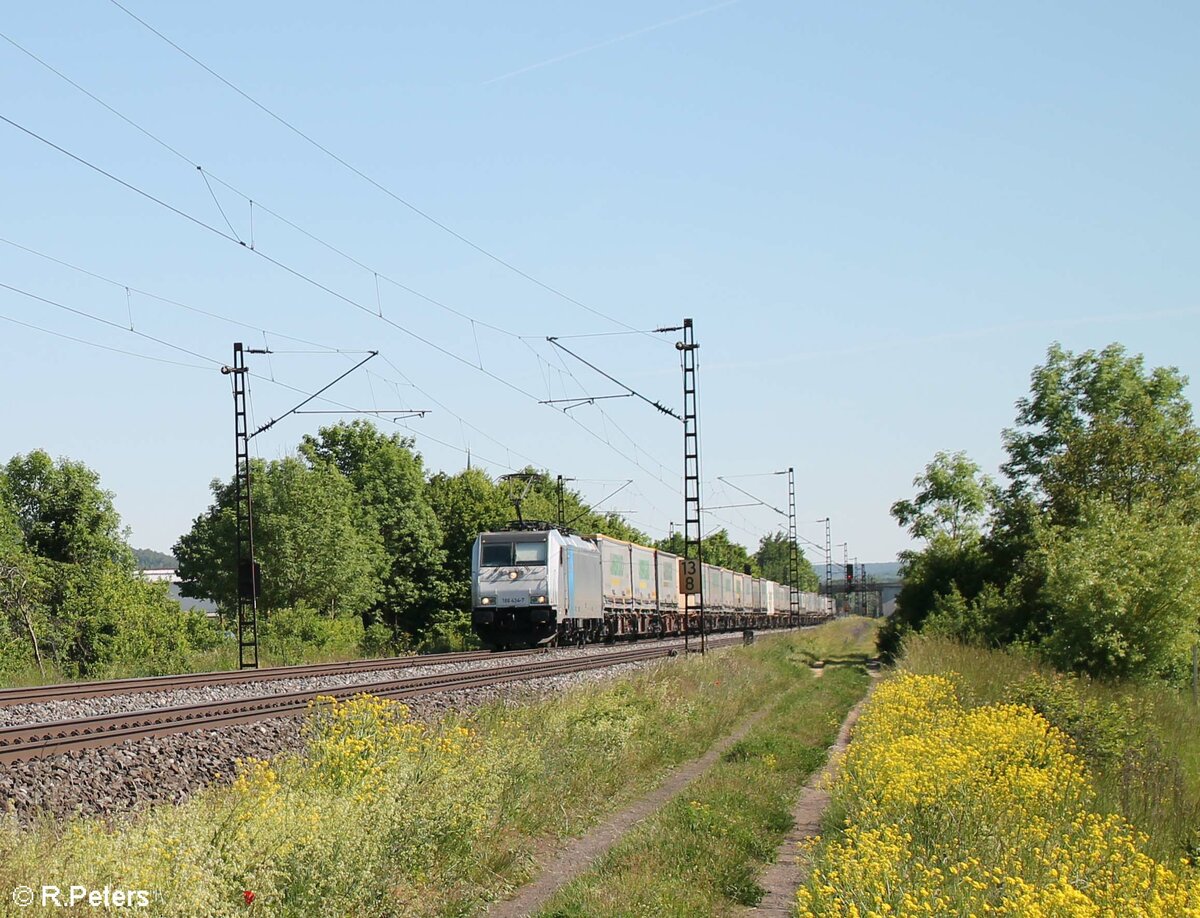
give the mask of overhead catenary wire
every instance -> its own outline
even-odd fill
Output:
[[[121,324],[16,287],[0,283],[0,287],[56,307],[128,334],[133,334],[167,347],[207,361],[218,367],[224,366],[222,361],[155,337],[126,328]],[[0,315],[0,319],[33,330],[96,348],[128,356],[186,368],[205,370],[210,368],[126,350],[55,331]],[[263,380],[284,389],[306,396],[321,397],[321,400],[354,413],[359,413],[360,409],[329,398],[319,392],[314,395],[306,390],[272,377]],[[393,420],[398,426],[452,449],[463,451],[454,445],[422,432],[418,432]],[[504,463],[479,455],[484,461],[502,467],[510,467]],[[307,397],[304,404],[313,399]]]
[[[246,200],[249,206],[252,220],[254,204],[258,203],[259,208],[303,235],[366,271],[371,271],[377,283],[381,278],[408,293],[473,323],[504,335],[519,339],[536,357],[540,368],[545,360],[531,348],[527,340],[533,336],[521,335],[472,316],[372,268],[355,257],[259,202],[218,176],[206,171],[197,163],[177,148],[121,112],[53,66],[6,35],[0,33],[1,37],[35,61],[150,139],[189,165],[200,171],[206,182],[210,178]],[[438,349],[464,364],[471,365],[466,359],[445,350],[418,335],[419,340]],[[635,451],[640,451],[657,464],[661,470],[666,466],[642,449],[638,443],[629,439]],[[654,339],[650,332],[638,330],[628,326],[630,331],[615,334],[643,334]],[[240,238],[226,217],[226,221],[234,235],[231,241],[236,241],[245,248],[245,243]],[[381,303],[377,294],[377,311],[379,318],[384,319]],[[269,261],[286,270],[293,270],[268,256]],[[405,333],[415,334],[405,327],[389,322]],[[646,468],[634,459],[633,463],[646,472]],[[366,310],[360,303],[352,302],[358,308]],[[217,200],[216,204],[225,218],[224,212]],[[504,380],[489,373],[494,378],[506,384]],[[249,250],[257,251],[252,241]],[[584,427],[591,435],[596,436],[589,428]],[[337,297],[336,292],[323,288]],[[607,440],[609,448],[616,448]],[[218,231],[225,239],[229,237]],[[482,359],[478,368],[482,370]],[[661,476],[655,476],[661,482]]]
[[[475,318],[440,301],[376,271],[340,248],[315,235],[294,222],[258,202],[223,179],[208,172],[184,153],[141,125],[128,117],[47,62],[5,35],[0,34],[6,40],[15,47],[103,107],[111,113],[133,127],[141,133],[199,171],[223,218],[232,233],[232,237],[208,225],[194,217],[146,193],[102,170],[97,169],[103,174],[112,179],[168,208],[192,221],[209,229],[251,251],[256,251],[253,234],[253,228],[251,230],[251,245],[247,247],[233,226],[208,182],[209,178],[236,194],[245,199],[250,209],[251,225],[253,227],[253,211],[257,202],[260,208],[286,225],[367,271],[371,271],[375,275],[376,285],[381,277],[386,281],[405,291],[464,319],[471,322],[474,330],[476,324],[486,327],[500,334],[520,339],[525,346],[534,354],[538,361],[539,370],[545,363],[544,359],[533,350],[525,339],[533,336],[523,336],[518,334]],[[661,476],[654,473],[637,460],[636,456],[631,457],[616,447],[607,436],[602,438],[576,418],[571,419],[590,435],[604,443],[611,449],[628,460],[661,483],[670,486]],[[466,359],[445,349],[423,337],[416,334],[409,329],[394,322],[388,322],[399,330],[416,338],[426,344],[437,349],[451,358],[485,372],[482,367],[482,357],[479,353],[478,342],[476,342],[477,357],[480,365],[476,366]],[[338,297],[365,311],[366,307],[356,301],[342,295],[306,276],[287,265],[267,256],[268,261],[310,283],[314,283],[330,294]],[[183,50],[120,4],[113,2],[126,13],[183,53],[199,65],[240,93],[246,95],[242,91],[208,68],[202,63]],[[604,317],[624,327],[627,331],[564,336],[558,336],[563,338],[584,337],[601,337],[617,335],[641,334],[653,338],[653,332],[639,329],[608,316]],[[627,437],[635,452],[640,452],[657,465],[660,470],[665,470],[666,465],[647,452],[632,438]],[[558,294],[590,311],[596,312],[584,304],[567,297],[559,291],[546,287],[553,292]],[[315,143],[312,139],[304,135],[291,125],[279,119],[290,129],[299,133],[308,141]],[[88,165],[85,161],[64,150],[56,145],[50,144],[61,152],[78,159]],[[492,374],[487,374],[503,384],[515,388],[505,380]],[[277,115],[262,106],[254,100],[250,100],[272,116],[278,119]],[[382,319],[382,307],[377,295],[377,313]],[[4,120],[29,133],[33,133],[6,118]],[[601,409],[600,413],[603,419],[612,420]],[[615,426],[624,436],[624,432],[620,425],[613,422]],[[336,155],[322,147],[323,151],[337,159]],[[543,286],[547,286],[531,277],[529,279]],[[463,241],[477,248],[470,240],[463,239]],[[455,235],[454,231],[444,226],[442,228]],[[480,249],[491,258],[496,258],[492,254]],[[531,395],[518,387],[514,387],[526,395]],[[546,382],[549,392],[549,377],[544,377]],[[662,410],[662,407],[653,402],[649,402]],[[412,207],[407,201],[401,201],[407,206]],[[355,171],[349,164],[343,162],[343,164]],[[369,181],[373,181],[368,176],[362,175]],[[524,274],[518,269],[514,269],[519,273]],[[422,216],[429,217],[423,212]],[[573,378],[575,374],[570,374]],[[668,409],[667,413],[672,413]]]
[[[308,345],[310,349],[270,349],[272,355],[301,354],[341,354],[349,356],[370,353],[365,350],[337,347],[286,334],[274,329],[268,329],[141,288],[134,286],[0,236],[1,243],[103,282],[202,316],[259,332],[265,337],[268,333],[274,337]],[[491,435],[467,421],[443,403],[434,399],[439,407],[497,445],[532,464],[538,464],[531,458],[521,455]],[[432,395],[414,384],[386,355],[381,355],[386,363],[406,380],[406,384],[414,387],[432,400]],[[422,430],[420,436],[461,452],[466,452],[460,448],[436,439]],[[118,349],[106,348],[123,353],[136,354]],[[486,457],[478,456],[486,462],[493,462]],[[391,380],[381,376],[382,380],[394,384]],[[271,381],[275,382],[272,371]],[[37,326],[27,326],[39,330]],[[503,463],[496,463],[507,468]]]
[[[224,365],[220,360],[132,328],[127,328],[121,324],[104,318],[12,285],[0,282],[0,287],[15,293],[54,307],[136,336],[168,348],[219,366]]]
[[[91,347],[123,355],[164,364],[185,368],[211,372],[211,368],[198,364],[191,364],[160,357],[132,351],[85,339],[23,321],[4,315],[0,314],[0,320],[31,330]]]
[[[333,243],[316,234],[252,197],[226,180],[206,169],[187,154],[138,122],[132,119],[78,82],[6,34],[0,32],[0,37],[21,52],[199,173],[230,231],[240,244],[246,244],[233,227],[209,183],[213,181],[245,200],[250,208],[251,228],[251,241],[248,248],[255,250],[253,235],[253,212],[256,207],[302,235],[358,267],[373,274],[377,283],[382,280],[418,298],[465,320],[474,322],[500,334],[515,338],[532,336],[523,336],[469,314],[406,284],[367,264]],[[377,289],[377,310],[382,316],[382,309]]]
[[[296,351],[272,350],[275,354],[292,353],[365,353],[365,351],[353,351],[319,343],[287,334],[202,308],[114,279],[6,238],[0,237],[0,243],[25,252],[84,275],[145,297],[200,315],[236,326],[309,346],[313,351]]]
[[[781,509],[772,505],[753,494],[729,481],[726,477],[717,476],[717,480],[721,481],[730,487],[755,501],[761,505],[784,517],[788,517],[790,515]]]
[[[323,394],[327,390],[373,358],[378,355],[378,351],[371,351],[367,357],[360,361],[315,392],[309,395],[297,405],[278,417],[273,418],[250,434],[248,440],[253,438],[269,429],[281,420],[298,411],[306,405]]]
[[[300,354],[342,354],[348,356],[365,354],[369,351],[335,347],[306,339],[288,335],[277,330],[268,329],[170,298],[154,292],[125,284],[121,281],[90,270],[5,238],[0,238],[0,242],[53,263],[119,288],[128,290],[164,303],[234,326],[252,329],[264,335],[270,334],[275,337],[310,345],[308,350],[270,349],[272,355]],[[59,335],[65,338],[99,348],[155,361],[199,369],[207,369],[198,365],[181,363],[108,346],[67,335]],[[131,331],[117,324],[61,303],[52,303],[69,311],[124,331]],[[512,449],[463,418],[458,419],[505,450]],[[461,452],[465,452],[460,448],[437,439],[424,431],[419,431],[420,436]],[[16,324],[49,334],[59,333],[13,319],[6,319]],[[269,381],[298,392],[304,391],[275,380],[272,367]],[[386,363],[403,376],[398,367],[385,355],[381,355]],[[439,400],[438,406],[455,417],[460,417]],[[15,292],[37,298],[36,294],[14,288]],[[221,361],[214,358],[204,357],[211,363],[220,365]],[[407,385],[412,385],[428,397],[429,393],[408,381]],[[486,462],[493,463],[487,456],[478,455]],[[536,464],[531,458],[520,456],[531,464]],[[156,340],[153,336],[141,335]],[[503,463],[494,463],[507,468]],[[345,410],[353,410],[344,405]],[[385,377],[379,377],[389,382]]]
[[[0,120],[84,166],[165,209],[263,259],[296,278],[379,320],[464,365],[483,373],[509,389],[537,401],[536,395],[457,354],[390,318],[377,315],[375,311],[351,297],[332,288],[303,271],[267,254],[260,248],[250,249],[233,236],[195,216],[184,211],[120,178],[0,113]]]
[[[397,193],[357,167],[280,115],[186,50],[177,43],[116,0],[109,0],[113,5],[230,89],[291,132],[378,190],[420,217],[492,261],[555,296],[607,321],[632,331],[640,331],[633,326],[587,304],[533,275],[467,237]]]
[[[235,234],[231,235],[100,167],[8,117],[0,114],[0,119],[34,139],[129,190],[198,226],[247,250],[300,279],[372,316],[376,316],[389,325],[460,363],[473,368],[520,394],[538,401],[533,394],[400,324],[377,313],[351,297],[347,296],[284,262],[269,255],[257,248],[250,248]],[[677,488],[617,447],[606,437],[601,437],[573,416],[573,423],[664,485]],[[614,381],[666,414],[678,417],[673,411],[643,396],[618,381]],[[644,453],[662,469],[666,466],[642,449],[636,442],[629,438],[635,450]],[[580,359],[566,348],[557,346]],[[514,337],[520,336],[503,330]],[[602,417],[609,417],[601,410]],[[574,379],[574,374],[567,371]]]

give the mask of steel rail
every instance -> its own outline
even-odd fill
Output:
[[[24,704],[169,690],[179,688],[194,688],[212,685],[238,684],[294,678],[306,678],[378,670],[385,670],[468,662],[485,659],[529,656],[546,653],[543,648],[498,653],[487,651],[416,655],[388,658],[364,659],[334,663],[268,667],[256,669],[207,672],[31,686],[0,690],[0,707]]]
[[[675,646],[658,646],[574,657],[405,678],[326,689],[301,691],[243,699],[159,708],[0,728],[0,765],[85,749],[119,744],[125,741],[222,727],[303,713],[320,697],[344,699],[364,693],[393,700],[422,694],[460,690],[566,674],[677,655]],[[719,642],[716,646],[740,643],[740,637]]]

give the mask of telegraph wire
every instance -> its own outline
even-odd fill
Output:
[[[211,68],[116,0],[109,0],[112,4],[250,103],[296,135],[371,185],[409,210],[494,262],[552,294],[612,323],[633,331],[639,331],[627,323],[592,307],[532,275],[468,238],[415,205],[355,166],[250,95],[235,84]]]

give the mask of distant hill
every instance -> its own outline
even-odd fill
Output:
[[[134,548],[133,552],[138,570],[155,569],[176,569],[178,565],[177,559],[172,555],[154,550]]]
[[[870,562],[859,566],[864,569],[867,577],[882,581],[899,579],[900,561],[874,563]],[[813,568],[820,580],[824,582],[825,569],[823,564],[812,563]],[[840,561],[834,564],[834,575],[835,579],[844,575]],[[857,568],[855,572],[856,578],[860,576],[860,572]]]

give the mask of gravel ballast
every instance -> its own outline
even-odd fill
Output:
[[[368,683],[515,665],[532,661],[610,653],[645,645],[622,644],[597,646],[583,649],[557,648],[535,657],[508,658],[499,656],[455,663],[436,663],[436,655],[428,656],[430,663],[400,668],[368,670],[344,674],[268,680],[223,685],[217,684],[198,687],[13,705],[0,708],[0,728],[35,723],[41,723],[161,708],[259,697],[297,692],[325,690]],[[672,646],[682,641],[667,640],[653,646]]]
[[[80,750],[0,767],[0,796],[10,817],[23,825],[40,818],[59,818],[76,815],[112,818],[149,805],[181,803],[215,780],[223,780],[235,773],[238,759],[270,757],[303,749],[305,715],[293,715],[214,730],[201,730],[123,743],[116,746]],[[465,711],[499,699],[517,703],[535,700],[582,685],[595,684],[663,661],[654,659],[523,681],[448,692],[432,692],[404,700],[415,719],[434,720],[451,711]],[[385,676],[378,672],[287,681],[292,686],[280,689],[277,682],[255,683],[259,691],[246,691],[247,685],[153,693],[171,698],[159,704],[183,704],[264,694],[264,686],[283,692],[376,681]],[[45,708],[55,708],[57,718],[87,716],[90,712],[146,709],[146,694],[21,706],[39,709],[39,719],[45,719]],[[399,677],[480,667],[480,662],[448,664],[395,671]],[[106,706],[139,698],[140,704]],[[580,651],[558,650],[550,654],[576,654]],[[73,714],[61,711],[67,705],[74,708]]]

